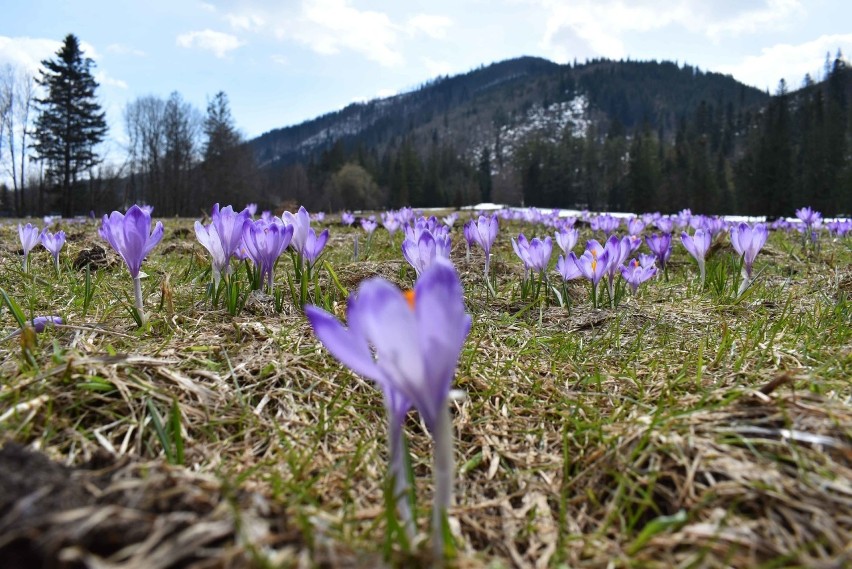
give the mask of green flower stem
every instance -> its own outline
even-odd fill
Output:
[[[390,430],[389,442],[391,462],[390,468],[393,479],[393,497],[409,542],[413,540],[416,534],[415,526],[409,496],[410,489],[406,467],[406,455],[407,451],[401,424],[397,424],[389,410]]]
[[[454,484],[453,443],[451,418],[448,406],[445,405],[439,415],[433,436],[434,440],[434,475],[435,491],[432,516],[433,548],[436,560],[441,560],[444,556],[444,548],[443,535],[444,521],[447,517],[448,511],[453,502]]]
[[[148,319],[144,311],[144,309],[142,297],[141,280],[138,276],[133,279],[134,285],[135,307],[142,323],[144,324]]]

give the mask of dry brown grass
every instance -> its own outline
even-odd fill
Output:
[[[757,292],[739,304],[689,288],[693,269],[684,256],[676,258],[670,283],[656,282],[615,310],[590,308],[583,285],[570,285],[574,308],[526,307],[511,289],[520,276],[504,227],[493,268],[500,294],[490,299],[481,287],[481,252],[465,260],[463,246],[453,250],[475,324],[460,361],[456,384],[468,397],[454,403],[458,497],[451,515],[459,552],[451,564],[461,567],[846,567],[852,563],[852,409],[848,243],[825,244],[821,259],[795,265],[784,236],[774,236]],[[376,389],[344,369],[321,349],[300,312],[291,306],[276,314],[273,299],[258,294],[238,317],[211,308],[202,297],[204,257],[190,238],[178,232],[165,240],[144,267],[151,328],[140,333],[119,304],[130,282],[122,266],[101,268],[93,305],[85,318],[70,274],[56,281],[43,254],[35,260],[34,279],[17,274],[12,245],[0,256],[2,288],[33,314],[60,312],[69,324],[39,336],[33,366],[23,359],[17,337],[0,344],[0,428],[5,445],[0,455],[0,554],[65,567],[426,566],[431,442],[416,414],[407,424],[418,493],[420,539],[411,554],[391,543],[392,555],[384,562],[385,516],[383,488],[386,463],[385,414]],[[329,258],[343,286],[353,291],[362,279],[377,275],[410,287],[411,274],[378,233],[370,261],[352,262],[349,236],[335,239]],[[154,412],[165,422],[177,404],[184,450],[183,465],[169,465],[154,426]],[[98,242],[91,227],[68,244],[70,259]],[[279,267],[277,282],[284,283],[289,260]],[[1,228],[5,243],[11,243],[11,228]],[[2,321],[10,331],[13,321],[5,310]],[[51,458],[26,454],[18,444]]]

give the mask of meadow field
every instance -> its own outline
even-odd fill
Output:
[[[462,228],[472,212],[462,212],[449,230],[451,257],[473,323],[459,354],[451,399],[455,500],[448,512],[444,553],[449,567],[684,568],[852,567],[852,237],[821,229],[811,240],[790,228],[773,230],[754,261],[753,281],[741,293],[738,257],[724,228],[713,236],[703,286],[676,226],[668,265],[632,293],[617,275],[617,306],[601,288],[594,308],[586,279],[561,281],[555,242],[545,278],[528,277],[511,239],[553,236],[558,219],[520,214],[501,216],[485,283],[483,250],[474,244],[468,253]],[[216,567],[424,567],[439,565],[430,546],[433,440],[421,414],[412,409],[405,418],[416,532],[411,540],[398,519],[388,474],[388,418],[380,389],[335,359],[317,338],[300,305],[302,298],[345,320],[348,295],[368,278],[382,277],[405,291],[415,285],[416,273],[399,252],[404,235],[379,228],[371,235],[330,213],[312,227],[329,230],[329,240],[303,289],[287,251],[274,267],[272,291],[249,291],[249,262],[233,260],[234,299],[210,298],[211,258],[198,240],[191,219],[163,219],[163,237],[142,263],[141,292],[147,319],[141,326],[132,317],[133,284],[122,260],[97,231],[102,220],[53,221],[68,236],[57,267],[44,247],[33,248],[25,273],[17,222],[0,225],[0,326],[0,566],[121,568]],[[605,242],[605,233],[580,219],[577,256],[590,238]],[[33,317],[59,316],[63,323],[34,330]],[[661,232],[648,225],[638,237]]]

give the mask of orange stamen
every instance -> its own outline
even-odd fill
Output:
[[[414,311],[415,305],[415,293],[414,289],[410,289],[403,291],[404,296],[410,308]]]

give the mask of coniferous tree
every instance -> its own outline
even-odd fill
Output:
[[[627,191],[626,200],[611,199],[610,206],[624,211],[627,207],[627,211],[642,212],[651,210],[656,202],[656,193],[660,178],[657,143],[649,129],[647,127],[635,135],[630,148],[630,157],[627,183],[626,187]]]
[[[492,170],[490,152],[488,146],[484,146],[481,152],[478,171],[478,181],[482,202],[491,202],[491,194],[493,185],[492,178]]]
[[[756,215],[764,214],[775,217],[789,214],[793,209],[792,195],[793,187],[792,159],[793,153],[789,106],[789,94],[784,80],[782,78],[775,96],[770,102],[766,113],[764,135],[757,150],[756,174],[753,189],[759,201],[751,209],[749,213]]]
[[[83,56],[78,38],[69,33],[54,60],[42,60],[41,76],[36,81],[46,92],[45,98],[36,99],[40,111],[35,123],[33,148],[37,151],[38,159],[45,161],[47,176],[54,187],[61,191],[63,198],[63,214],[70,215],[74,210],[74,197],[72,191],[80,174],[97,164],[100,159],[94,148],[104,139],[107,132],[106,117],[94,95],[98,85],[92,74],[93,60]]]
[[[204,146],[204,171],[208,200],[229,204],[241,204],[258,200],[257,184],[255,178],[256,169],[251,151],[242,142],[242,138],[234,124],[227,95],[220,90],[209,103],[203,128],[206,139]]]

